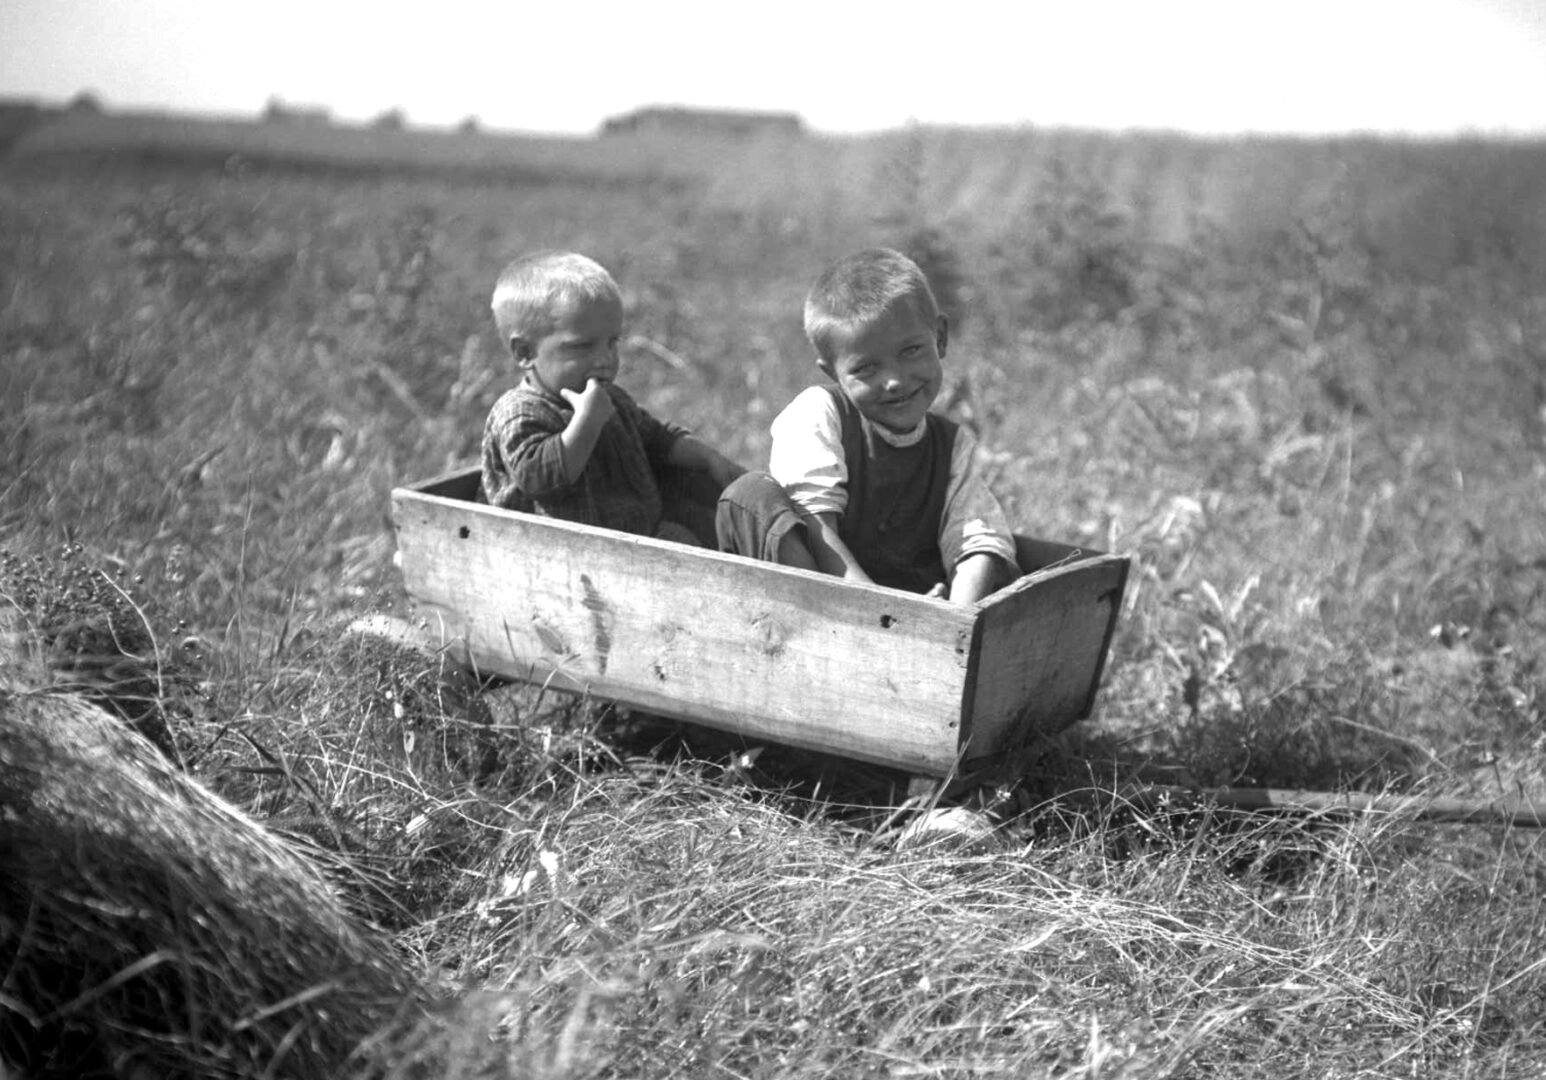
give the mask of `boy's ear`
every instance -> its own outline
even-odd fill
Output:
[[[949,335],[949,323],[948,316],[941,314],[937,316],[936,331],[937,353],[942,358],[946,355]]]
[[[816,366],[830,379],[836,381],[836,376],[830,361],[818,353],[815,359]]]
[[[531,342],[520,334],[511,335],[508,343],[511,355],[520,366],[526,366],[532,361],[535,355],[535,351]]]

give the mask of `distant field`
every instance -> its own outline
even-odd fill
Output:
[[[100,158],[241,168],[242,163],[297,168],[394,172],[427,171],[475,176],[552,176],[558,179],[613,176],[636,178],[659,164],[631,147],[605,146],[592,139],[388,129],[313,123],[123,114],[67,114],[34,130],[13,151],[14,160]]]
[[[999,238],[1012,219],[1057,197],[1056,187],[1083,184],[1099,191],[1101,206],[1130,217],[1130,229],[1145,240],[1187,245],[1202,228],[1245,237],[1269,236],[1302,218],[1335,210],[1385,253],[1433,270],[1472,259],[1475,244],[1493,244],[1536,266],[1546,264],[1546,145],[1534,142],[1249,139],[1199,140],[1163,134],[1119,136],[1052,129],[924,129],[859,138],[769,136],[757,139],[652,134],[564,138],[497,132],[457,132],[155,115],[66,114],[25,135],[9,154],[14,163],[112,161],[248,168],[261,167],[387,175],[415,173],[494,182],[549,182],[570,185],[645,181],[704,184],[728,202],[780,204],[830,197],[835,179],[851,192],[882,189],[977,239]]]
[[[1527,1077],[1546,1069],[1546,888],[1537,833],[1366,815],[1273,818],[1125,801],[1141,781],[1546,799],[1546,145],[1263,140],[1226,142],[1049,131],[913,130],[861,139],[530,138],[103,116],[68,116],[22,137],[0,163],[0,521],[0,599],[43,628],[112,610],[146,630],[167,717],[197,777],[274,828],[329,841],[309,849],[442,1008],[390,1053],[388,1075],[546,1076]],[[900,246],[925,265],[955,323],[940,407],[979,431],[994,486],[1024,530],[1133,556],[1133,574],[1096,717],[1050,746],[1032,774],[975,802],[998,830],[988,852],[897,852],[884,826],[897,777],[780,756],[530,690],[495,694],[492,727],[422,659],[361,646],[337,633],[341,619],[404,608],[387,511],[390,489],[473,456],[485,413],[512,376],[488,323],[487,291],[505,260],[539,246],[581,249],[614,269],[629,309],[622,381],[644,402],[751,465],[765,464],[770,417],[817,375],[799,327],[803,291],[828,258],[874,242]],[[286,1003],[323,1024],[326,986]],[[203,1020],[162,1043],[196,1049]],[[0,916],[0,958],[18,938]]]

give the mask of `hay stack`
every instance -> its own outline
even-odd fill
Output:
[[[337,1077],[359,1062],[362,1044],[413,1009],[414,994],[400,966],[372,933],[355,922],[316,870],[258,825],[169,764],[147,740],[81,698],[24,690],[0,665],[0,1076],[10,1067],[30,1077],[103,1075],[173,1077]]]

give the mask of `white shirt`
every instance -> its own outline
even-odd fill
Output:
[[[808,514],[842,514],[847,504],[847,468],[842,442],[842,422],[835,399],[823,387],[809,387],[796,396],[774,420],[771,427],[770,473],[783,486],[799,509]],[[976,439],[968,429],[960,427],[954,441],[945,505],[940,524],[941,550],[947,550],[946,537],[959,536],[961,557],[982,552],[995,555],[1015,564],[1015,549],[1012,533],[1001,505],[986,485],[976,465]],[[880,438],[897,448],[914,445],[925,436],[926,418],[911,432],[896,434],[879,425],[870,425]]]

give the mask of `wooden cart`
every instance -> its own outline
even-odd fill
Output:
[[[1121,605],[1128,559],[1017,536],[1023,578],[971,607],[677,544],[496,508],[477,501],[478,471],[471,467],[392,492],[400,570],[420,613],[466,650],[466,660],[479,671],[595,695],[638,708],[751,736],[890,766],[928,777],[958,776],[1012,762],[1034,738],[1062,730],[1090,713]]]

